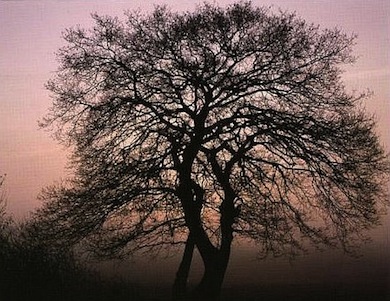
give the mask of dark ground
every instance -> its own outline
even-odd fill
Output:
[[[225,287],[222,292],[221,301],[282,301],[286,300],[291,301],[390,301],[390,286],[386,284],[351,284],[347,285],[343,284],[326,285],[322,284],[314,284],[310,285],[306,284],[295,285],[281,284],[274,284],[254,286],[229,287]],[[144,288],[138,288],[137,292],[143,299],[139,299],[135,296],[132,300],[130,294],[128,300],[161,301],[170,301],[170,288],[165,287],[160,289],[156,287],[152,288],[142,287]],[[108,300],[113,301],[117,300],[114,296]]]
[[[319,284],[311,285],[275,285],[260,286],[255,288],[244,288],[226,289],[224,292],[224,296],[223,300],[228,301],[238,300],[247,301],[277,301],[281,300],[298,301],[356,301],[386,301],[390,300],[390,291],[389,286],[379,285],[367,285],[361,284],[341,285],[323,285]]]
[[[280,301],[284,300],[295,301],[390,301],[390,286],[383,284],[379,284],[375,285],[371,284],[366,284],[360,284],[320,285],[322,284],[304,285],[271,284],[255,286],[225,287],[222,292],[221,301]],[[142,301],[170,301],[170,287],[148,287],[145,285],[142,287],[121,282],[87,281],[77,285],[73,284],[68,287],[66,285],[61,287],[49,287],[45,285],[32,286],[20,284],[20,282],[18,287],[14,287],[5,294],[0,294],[0,301],[6,301],[50,300],[57,301],[129,301],[133,300]]]

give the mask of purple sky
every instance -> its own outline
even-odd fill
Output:
[[[57,66],[54,52],[62,45],[61,32],[66,28],[78,24],[88,27],[91,23],[90,12],[122,16],[125,9],[140,9],[146,11],[152,9],[155,3],[164,3],[177,10],[194,9],[196,1],[142,1],[138,0],[126,1],[87,0],[83,1],[0,1],[0,174],[7,174],[5,186],[9,212],[18,218],[27,216],[28,212],[39,205],[36,198],[42,188],[66,176],[66,151],[51,138],[49,133],[38,129],[37,122],[45,113],[52,101],[44,87],[45,82],[51,77]],[[348,33],[357,33],[358,37],[355,53],[360,58],[355,65],[347,67],[344,78],[349,89],[365,90],[369,87],[375,94],[366,104],[368,110],[376,114],[378,121],[378,131],[387,150],[390,151],[389,120],[390,116],[390,61],[388,44],[390,46],[390,2],[386,0],[372,0],[368,1],[354,0],[318,0],[314,1],[298,0],[275,1],[255,0],[252,4],[279,7],[286,10],[295,11],[307,21],[319,24],[323,27],[339,27]],[[376,231],[375,236],[389,244],[389,216],[384,227]],[[235,1],[214,1],[222,6]]]

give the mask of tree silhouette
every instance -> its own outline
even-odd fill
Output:
[[[158,7],[150,14],[128,12],[124,21],[112,17],[93,15],[95,26],[89,30],[76,27],[63,33],[67,44],[57,52],[61,65],[56,77],[46,85],[54,97],[53,107],[41,125],[54,129],[59,140],[72,147],[75,176],[69,182],[46,189],[42,195],[45,205],[37,212],[35,226],[40,226],[52,245],[71,246],[83,241],[99,256],[123,256],[136,251],[158,251],[169,246],[186,244],[174,286],[175,298],[185,295],[188,273],[194,248],[198,250],[204,264],[203,278],[193,294],[199,298],[216,298],[219,294],[228,263],[234,234],[254,240],[263,254],[292,255],[305,248],[306,244],[340,246],[349,251],[365,230],[376,224],[379,216],[378,205],[385,200],[385,183],[389,170],[388,161],[375,133],[373,117],[368,115],[360,105],[367,95],[348,93],[341,79],[341,65],[354,62],[351,52],[355,37],[346,35],[337,29],[323,30],[287,12],[272,13],[269,9],[253,7],[250,2],[240,2],[224,8],[207,4],[198,7],[194,12],[174,13],[164,7]]]

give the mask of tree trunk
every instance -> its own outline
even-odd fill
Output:
[[[192,294],[193,300],[219,300],[220,295],[222,286],[229,260],[230,256],[230,243],[227,249],[221,249],[212,254],[208,254],[202,256],[204,267],[204,273],[200,283],[197,287]]]
[[[187,285],[188,277],[192,260],[195,243],[190,233],[186,242],[182,260],[178,269],[173,287],[172,296],[174,301],[179,301],[186,300],[187,296]]]
[[[220,208],[221,236],[221,244],[220,248],[215,247],[203,227],[201,212],[204,200],[204,192],[201,186],[192,180],[189,172],[187,177],[182,176],[181,183],[177,189],[177,193],[181,201],[184,211],[186,224],[190,232],[189,239],[186,243],[186,247],[183,256],[176,278],[174,286],[174,300],[183,300],[186,295],[192,300],[218,300],[220,296],[222,286],[230,256],[231,243],[233,239],[233,231],[232,226],[237,213],[233,203],[235,195],[226,179],[222,178],[225,188],[225,193],[226,197],[222,203]],[[186,284],[191,263],[193,251],[196,245],[204,264],[204,273],[201,281],[197,288],[188,296],[186,293]]]

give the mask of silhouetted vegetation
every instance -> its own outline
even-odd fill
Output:
[[[67,182],[46,189],[42,194],[43,205],[26,229],[43,243],[43,251],[61,250],[61,256],[81,249],[102,258],[123,257],[139,251],[158,252],[174,246],[185,246],[174,287],[175,299],[187,298],[186,285],[194,249],[198,249],[204,265],[204,276],[191,296],[197,301],[219,297],[229,259],[234,234],[256,241],[261,255],[292,256],[303,251],[307,245],[340,247],[349,252],[364,239],[364,231],[378,224],[381,205],[387,202],[385,188],[389,172],[389,163],[375,132],[375,122],[360,105],[367,95],[347,92],[341,79],[342,65],[353,63],[352,47],[356,37],[346,35],[338,29],[322,30],[289,13],[273,13],[269,9],[253,7],[250,2],[240,2],[224,8],[209,4],[201,5],[195,12],[175,13],[158,6],[151,14],[127,13],[125,22],[113,17],[93,15],[95,26],[90,30],[75,27],[66,31],[64,37],[67,44],[58,51],[60,66],[57,76],[46,85],[53,94],[53,106],[41,125],[53,129],[60,141],[72,147],[75,176]]]
[[[143,300],[135,288],[116,279],[107,279],[78,262],[72,254],[59,250],[49,249],[32,233],[27,231],[27,223],[16,223],[6,212],[6,201],[1,192],[1,188],[4,178],[0,176],[0,300],[9,301],[44,300],[69,301],[79,301],[137,300]]]
[[[70,256],[66,256],[63,254],[53,254],[46,250],[37,246],[31,246],[28,242],[24,241],[20,238],[15,230],[16,225],[12,222],[12,229],[2,228],[1,239],[0,268],[0,300],[15,301],[36,300],[81,301],[92,300],[90,301],[129,300],[144,300],[140,295],[138,291],[132,284],[126,283],[117,279],[108,279],[95,272],[88,269],[82,265],[76,264],[75,259]],[[4,236],[10,229],[13,234],[7,236],[4,241]]]
[[[0,196],[0,300],[11,301],[40,300],[71,301],[128,301],[132,300],[143,301],[166,301],[171,299],[166,289],[159,293],[158,296],[152,297],[143,290],[132,284],[115,278],[107,278],[87,268],[79,262],[72,255],[52,250],[45,249],[44,244],[40,245],[36,237],[28,237],[32,233],[27,231],[28,223],[16,223],[11,217],[7,216],[5,208],[5,199]],[[260,301],[264,300],[271,301],[291,300],[302,301],[332,301],[387,300],[388,292],[385,285],[379,283],[369,286],[347,285],[333,285],[325,284],[309,285],[305,283],[301,285],[289,285],[285,284],[271,285],[243,286],[239,288],[227,288],[221,297],[221,301]]]

